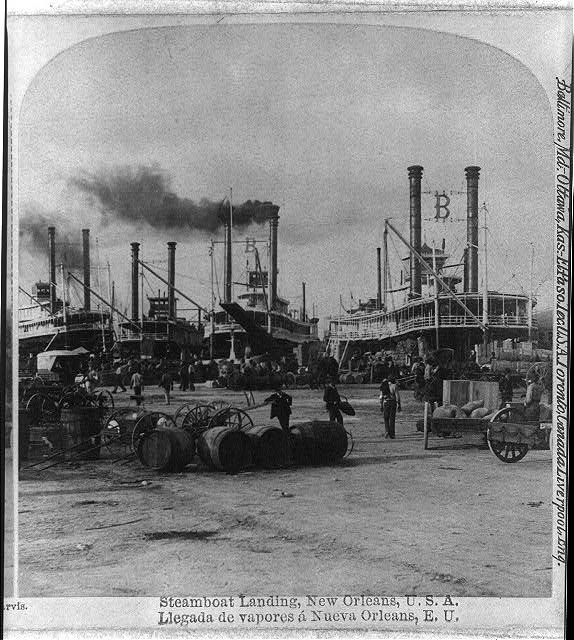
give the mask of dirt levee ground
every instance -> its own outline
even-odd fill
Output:
[[[551,592],[551,452],[535,449],[517,464],[503,464],[474,436],[430,439],[431,450],[423,451],[422,434],[416,431],[416,421],[422,417],[422,405],[403,391],[403,412],[398,415],[396,440],[384,440],[376,386],[340,387],[357,411],[344,422],[355,440],[352,454],[336,466],[290,468],[276,471],[252,470],[234,475],[211,471],[196,463],[178,474],[158,474],[134,462],[124,466],[108,460],[62,464],[47,471],[22,470],[19,488],[19,587],[21,596],[57,596],[281,594],[449,594],[461,596],[509,596],[548,597]],[[321,391],[301,390],[290,391],[294,397],[292,420],[325,419]],[[153,409],[173,413],[183,401],[220,398],[245,405],[244,394],[199,388],[191,393],[176,392],[169,409],[158,399]],[[268,407],[252,412],[254,422],[269,422]],[[126,404],[128,394],[117,394],[117,401]],[[268,395],[259,391],[256,401]]]

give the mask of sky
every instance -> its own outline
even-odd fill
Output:
[[[423,165],[423,237],[429,245],[445,237],[453,262],[460,262],[465,239],[465,166],[480,165],[479,203],[487,205],[488,289],[528,293],[531,279],[542,308],[552,305],[552,271],[553,169],[551,108],[545,93],[527,68],[499,50],[458,36],[416,29],[356,25],[254,24],[153,28],[117,33],[87,40],[61,53],[36,74],[22,102],[19,124],[19,155],[20,285],[28,290],[37,279],[47,280],[47,225],[55,225],[60,254],[73,264],[81,247],[81,228],[91,228],[93,282],[108,297],[108,263],[120,309],[129,309],[130,241],[141,241],[141,257],[165,274],[168,241],[176,241],[176,285],[200,304],[210,307],[210,240],[223,240],[222,226],[213,220],[231,187],[233,204],[269,201],[279,206],[279,292],[298,309],[305,280],[307,304],[322,319],[359,300],[376,296],[376,248],[381,246],[386,217],[407,237],[409,199],[407,166]],[[434,191],[451,193],[452,222],[434,223]],[[268,236],[266,225],[250,224],[250,204],[242,227],[235,229],[235,238]],[[241,280],[249,254],[236,244],[234,280]],[[396,237],[389,243],[391,265],[396,268],[404,251]],[[222,245],[216,246],[216,292],[222,293]],[[149,276],[148,295],[166,287]],[[180,298],[179,308],[191,306]]]

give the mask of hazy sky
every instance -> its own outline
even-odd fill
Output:
[[[177,240],[177,285],[199,302],[210,305],[209,238],[222,239],[222,234],[160,223],[137,223],[117,213],[129,209],[125,200],[134,189],[134,206],[142,206],[151,176],[155,192],[169,193],[182,209],[203,200],[220,201],[233,188],[233,201],[270,200],[279,206],[279,292],[299,307],[302,281],[307,282],[307,301],[322,318],[339,310],[339,300],[376,297],[376,247],[381,246],[384,218],[389,216],[400,230],[408,235],[408,165],[424,165],[423,191],[465,191],[464,167],[475,164],[482,167],[478,200],[489,208],[489,288],[517,292],[530,288],[531,242],[534,248],[534,284],[545,307],[551,304],[553,193],[552,121],[549,102],[537,81],[524,66],[498,50],[464,38],[423,30],[364,26],[287,24],[283,25],[228,25],[143,29],[91,39],[63,52],[39,72],[27,92],[20,113],[19,180],[20,220],[57,226],[57,239],[81,243],[81,227],[91,227],[93,266],[110,264],[120,308],[129,307],[130,241],[142,242],[142,259],[156,262],[158,270],[166,269],[167,241]],[[20,285],[29,290],[36,279],[47,279],[47,260],[26,232],[20,239]],[[458,220],[443,225],[424,221],[426,242],[445,237],[454,262],[461,262],[466,225]],[[455,220],[466,217],[466,196],[453,194],[451,207]],[[423,218],[433,217],[434,199],[423,194]],[[390,246],[392,263],[405,253],[396,238]],[[237,280],[244,268],[246,255],[236,248]],[[265,238],[268,229],[254,226],[246,234]],[[151,289],[166,288],[149,276]],[[222,279],[222,262],[218,254],[217,276]],[[107,275],[102,274],[102,290],[107,293]]]

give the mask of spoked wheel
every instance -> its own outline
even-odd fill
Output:
[[[208,428],[211,417],[214,412],[212,405],[197,405],[188,411],[183,418],[181,422],[181,428],[189,432],[195,437]]]
[[[58,403],[60,409],[68,409],[78,407],[92,406],[92,399],[89,393],[84,388],[77,386],[64,389]]]
[[[132,449],[134,453],[137,453],[137,448],[142,438],[147,434],[152,432],[157,426],[169,426],[177,428],[177,426],[173,418],[167,414],[160,412],[144,413],[136,422],[133,429],[131,439]]]
[[[135,424],[142,415],[144,411],[128,407],[124,407],[113,412],[110,416],[105,419],[102,431],[102,445],[105,446],[112,455],[118,455],[125,454],[127,449],[131,450],[132,442],[132,435]]]
[[[487,431],[487,441],[489,448],[494,455],[500,460],[507,463],[512,463],[517,462],[524,458],[528,451],[529,447],[527,443],[506,442],[500,438],[500,434],[504,431],[497,428],[497,423],[507,423],[512,419],[512,415],[516,410],[510,407],[506,407],[496,412],[490,421]]]
[[[488,437],[488,445],[492,453],[503,462],[512,463],[520,461],[527,453],[529,448],[527,444],[521,443],[509,443],[498,440],[493,440]]]
[[[26,410],[32,415],[35,420],[46,422],[56,422],[60,414],[57,402],[49,396],[41,393],[38,393],[31,396],[26,405]]]
[[[93,401],[95,406],[102,409],[102,419],[107,420],[114,412],[114,400],[112,394],[107,390],[102,390],[96,394]]]
[[[227,407],[214,414],[209,423],[209,427],[224,426],[232,430],[241,430],[253,426],[253,422],[248,413],[241,409],[233,407]]]
[[[182,423],[189,412],[193,409],[198,406],[196,402],[189,402],[191,403],[186,403],[179,407],[176,412],[174,416],[174,420],[178,426],[182,427]]]

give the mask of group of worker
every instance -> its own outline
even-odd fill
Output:
[[[384,378],[379,388],[380,392],[379,396],[380,408],[383,417],[385,429],[384,438],[395,439],[395,425],[396,413],[401,411],[401,401],[399,391],[395,376],[391,375]],[[289,424],[292,402],[292,397],[279,388],[264,401],[271,404],[271,418],[277,418],[283,430],[288,434],[290,433]],[[332,377],[327,377],[325,381],[325,387],[323,398],[330,421],[339,423],[343,426],[343,415],[341,409],[344,403],[336,387]]]

